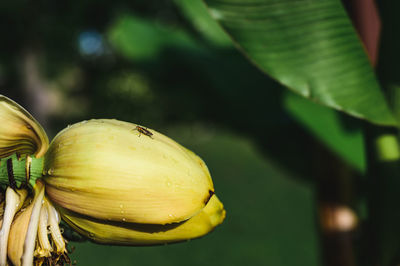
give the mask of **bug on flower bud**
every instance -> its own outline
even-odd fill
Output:
[[[135,127],[135,131],[136,129],[139,133],[139,137],[141,133],[142,134],[143,134],[150,137],[151,139],[153,134],[153,133],[147,129],[138,125]]]

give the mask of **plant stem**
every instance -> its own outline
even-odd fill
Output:
[[[28,157],[18,158],[15,154],[6,158],[0,159],[0,186],[12,186],[20,187],[24,183],[29,184],[33,187],[36,181],[36,179],[41,178],[43,169],[43,158],[35,159],[37,158],[26,156]]]

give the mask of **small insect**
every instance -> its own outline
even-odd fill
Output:
[[[147,129],[143,127],[137,125],[135,129],[136,130],[139,132],[139,138],[141,134],[143,134],[150,137],[151,139],[153,134],[153,133]]]

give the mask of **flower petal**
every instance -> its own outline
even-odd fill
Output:
[[[27,195],[27,191],[22,189],[15,192],[10,186],[6,190],[5,206],[3,219],[0,232],[0,266],[6,265],[7,261],[7,247],[10,230],[14,217],[17,212],[21,207]]]
[[[50,257],[53,250],[50,243],[48,236],[48,212],[47,208],[44,203],[41,209],[38,227],[38,247],[35,251],[35,256],[40,257]]]
[[[34,199],[28,207],[19,213],[19,214],[14,220],[11,227],[8,243],[8,256],[12,263],[17,266],[21,265],[25,266],[29,266],[33,265],[33,258],[37,235],[40,213],[44,195],[44,186],[39,180],[34,187]]]
[[[219,200],[216,195],[213,195],[204,209],[199,213],[185,222],[174,224],[164,225],[136,224],[112,222],[106,222],[83,216],[60,208],[60,212],[67,223],[78,232],[96,242],[104,244],[135,245],[151,245],[169,243],[182,241],[203,236],[214,229],[217,225],[221,224],[225,217],[226,213],[221,202]]]
[[[57,251],[58,254],[62,254],[66,252],[65,241],[60,230],[58,217],[59,217],[57,210],[51,205],[47,199],[45,199],[44,204],[47,210],[48,216],[49,229],[52,237],[53,243],[55,244]]]
[[[0,94],[0,158],[4,158],[16,153],[19,155],[34,155],[38,158],[44,155],[48,147],[49,143],[46,133],[38,122],[22,107],[10,99]]]

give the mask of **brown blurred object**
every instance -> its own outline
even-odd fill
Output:
[[[318,185],[317,190],[317,212],[318,222],[320,230],[320,236],[322,256],[322,264],[328,266],[356,266],[354,243],[354,232],[357,228],[358,222],[357,214],[348,207],[353,205],[355,200],[354,197],[355,184],[358,177],[357,173],[343,161],[330,151],[321,145],[316,145],[314,152],[314,175],[316,176]]]
[[[381,22],[376,5],[374,0],[344,0],[342,1],[348,12],[348,13],[352,20],[353,24],[359,35],[363,43],[372,65],[376,66],[378,55],[379,41],[381,29]]]
[[[319,207],[320,224],[321,228],[324,233],[347,232],[354,230],[357,227],[358,221],[356,214],[352,209],[347,206],[333,203],[321,203]]]

